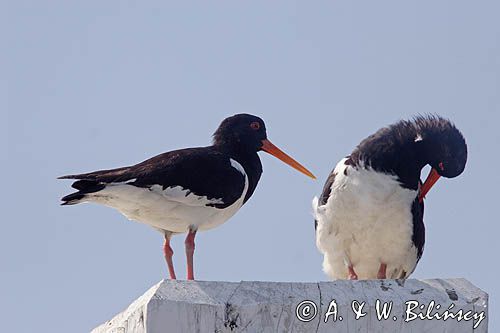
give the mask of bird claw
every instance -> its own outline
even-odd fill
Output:
[[[381,263],[379,269],[379,270],[377,274],[377,278],[380,279],[386,279],[386,271],[387,265],[383,263]]]
[[[348,267],[348,279],[351,280],[358,280],[358,277],[354,270],[354,269],[352,265],[351,265],[349,266]]]

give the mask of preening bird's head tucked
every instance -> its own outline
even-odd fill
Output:
[[[426,165],[431,165],[431,172],[424,183],[420,192],[420,197],[422,201],[425,195],[441,176],[449,178],[458,177],[464,170],[467,158],[467,148],[465,140],[462,134],[451,121],[436,115],[427,115],[425,116],[417,116],[410,120],[402,120],[389,126],[382,128],[362,141],[350,155],[349,162],[354,165],[368,165],[376,171],[390,173],[397,175],[401,183],[408,188],[415,189],[419,187],[421,169]]]
[[[266,128],[263,120],[259,117],[248,114],[237,114],[223,120],[216,131],[213,136],[213,144],[216,146],[228,148],[230,150],[238,150],[243,149],[249,152],[257,152],[262,148],[263,140],[267,140]]]
[[[420,116],[415,118],[414,122],[419,136],[416,140],[418,144],[422,145],[428,164],[441,176],[449,178],[454,178],[461,174],[464,170],[467,159],[467,146],[464,138],[462,134],[455,126],[452,122],[444,118],[437,116]]]

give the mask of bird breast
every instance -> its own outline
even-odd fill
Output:
[[[358,166],[345,165],[345,159],[338,163],[334,171],[336,174],[329,197],[325,205],[315,207],[314,211],[318,222],[317,231],[317,245],[321,252],[327,256],[331,270],[344,272],[346,260],[353,264],[360,278],[364,275],[363,270],[376,275],[380,262],[396,264],[408,261],[416,261],[416,253],[412,244],[413,222],[411,211],[411,205],[418,192],[401,187],[395,175],[378,172],[364,165]]]

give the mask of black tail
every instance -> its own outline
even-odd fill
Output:
[[[86,194],[98,192],[106,187],[106,183],[118,182],[133,178],[128,172],[132,167],[122,167],[122,168],[103,170],[87,173],[61,176],[57,179],[77,179],[71,186],[79,191],[66,196],[61,199],[63,201],[62,205],[71,205],[79,203],[85,198]]]
[[[79,203],[88,193],[94,193],[99,191],[105,188],[105,184],[96,181],[86,180],[78,180],[72,184],[72,187],[78,190],[78,192],[72,193],[64,197],[60,200],[64,202],[60,205],[71,205]]]
[[[70,194],[61,198],[61,201],[64,201],[60,204],[63,205],[73,205],[79,203],[85,196],[86,195],[79,192],[75,192],[75,193]]]

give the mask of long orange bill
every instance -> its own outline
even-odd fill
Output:
[[[440,176],[436,170],[437,169],[432,168],[427,178],[424,183],[420,189],[420,192],[418,198],[420,203],[421,202],[422,202],[426,195],[432,187],[438,180]]]
[[[269,141],[270,140],[265,139],[262,142],[262,150],[274,156],[302,173],[312,178],[313,179],[317,179],[312,173],[299,163],[285,153]]]

